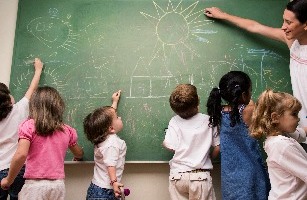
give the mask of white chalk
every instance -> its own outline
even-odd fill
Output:
[[[24,60],[24,63],[27,65],[33,64],[34,63],[34,59],[26,59],[28,60]]]

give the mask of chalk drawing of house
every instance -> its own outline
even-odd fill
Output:
[[[158,65],[161,67],[157,67],[157,63],[145,64],[144,59],[140,58],[137,63],[131,75],[130,80],[130,95],[126,98],[156,98],[169,97],[170,91],[174,88],[172,83],[174,78],[168,70],[162,65]],[[150,65],[152,68],[149,69]]]

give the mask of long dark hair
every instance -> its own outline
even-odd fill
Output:
[[[304,23],[307,22],[307,0],[293,0],[287,4],[286,9],[294,13],[296,17],[300,22],[300,23]]]
[[[0,121],[1,121],[6,118],[11,111],[13,107],[12,103],[11,102],[10,92],[8,88],[4,83],[0,83]]]
[[[222,102],[222,98],[226,101],[231,108],[230,115],[231,122],[231,126],[233,126],[240,121],[240,115],[238,105],[239,107],[241,97],[243,92],[248,93],[252,83],[250,77],[245,73],[241,71],[231,71],[226,74],[220,79],[219,86],[212,89],[209,96],[207,103],[207,112],[210,117],[209,121],[210,121],[209,125],[214,127],[220,125],[221,120]]]

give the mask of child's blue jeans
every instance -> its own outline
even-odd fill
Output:
[[[92,183],[91,183],[87,191],[87,195],[86,200],[119,200],[115,197],[114,193],[114,191],[115,190],[111,189],[102,188]]]
[[[10,200],[18,200],[18,194],[22,188],[25,182],[25,180],[23,177],[25,169],[25,167],[23,167],[18,174],[13,183],[10,187],[9,190],[2,190],[0,187],[0,200],[7,200],[8,195],[10,196]],[[9,169],[5,169],[0,171],[0,181],[8,175],[8,173]]]

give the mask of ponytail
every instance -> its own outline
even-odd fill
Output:
[[[210,117],[209,120],[209,126],[214,127],[219,126],[221,121],[221,113],[222,107],[221,103],[222,101],[220,91],[220,89],[216,87],[212,89],[208,98],[207,105],[207,112]]]

